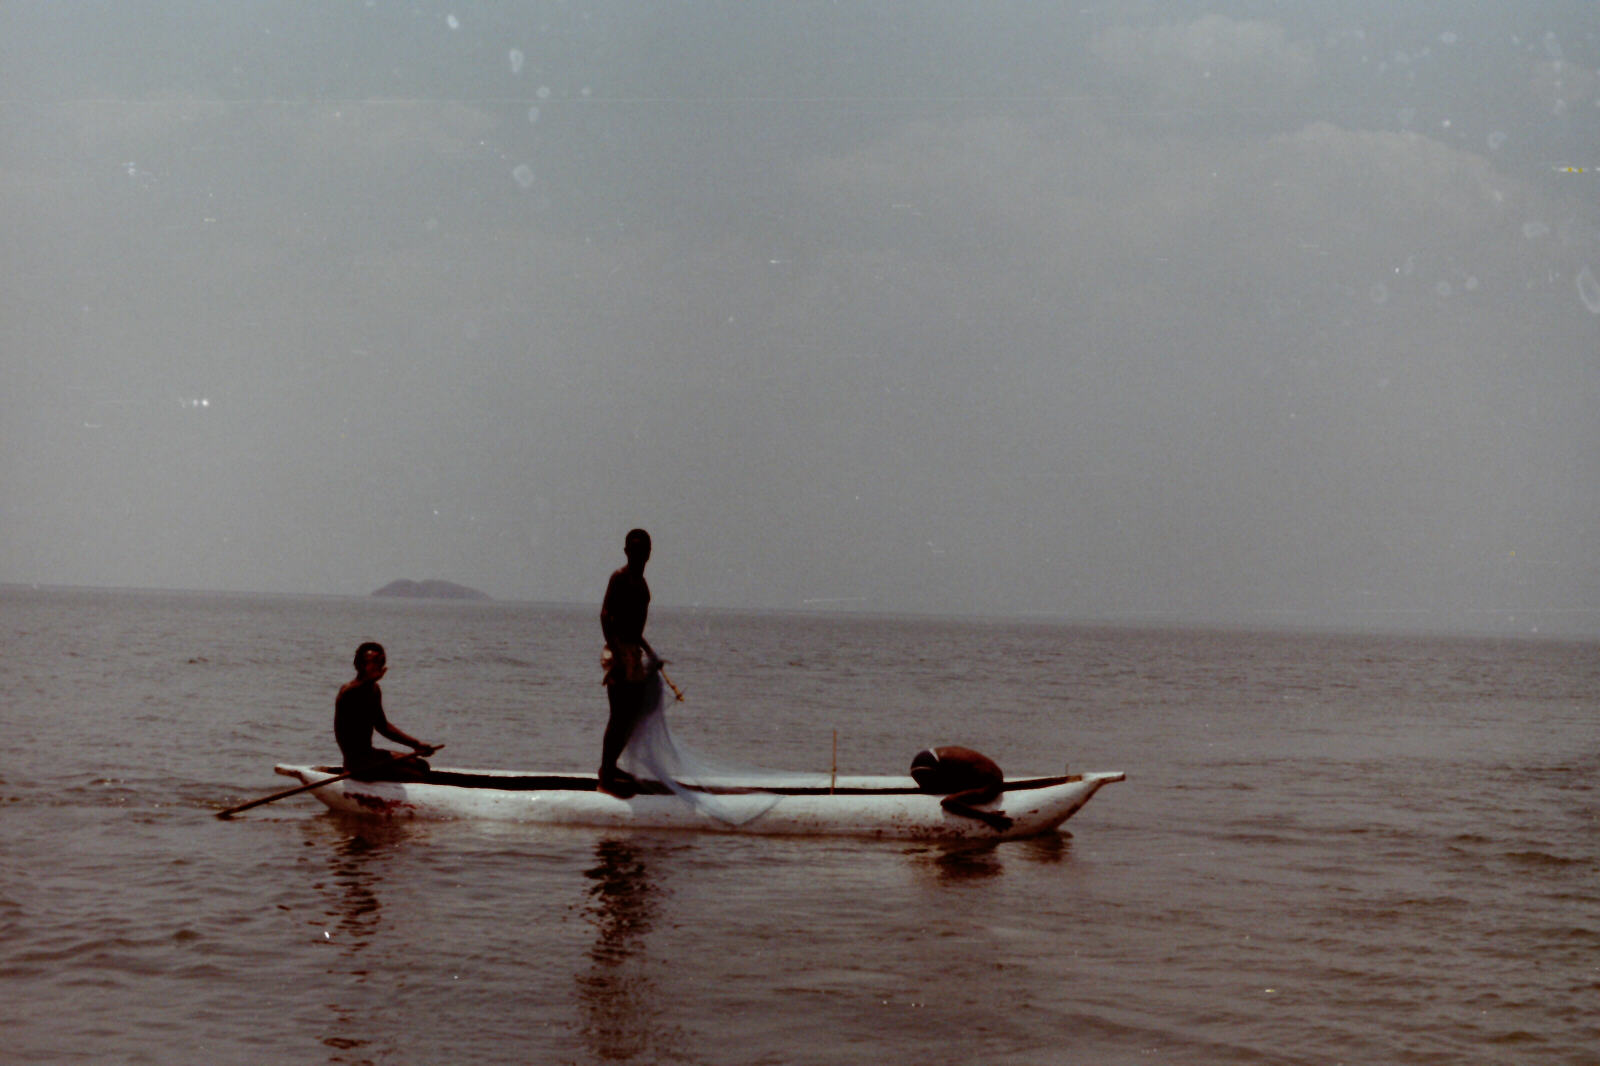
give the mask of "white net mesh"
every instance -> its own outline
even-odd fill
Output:
[[[782,787],[828,788],[829,774],[785,772],[756,767],[720,764],[691,749],[674,737],[666,720],[667,698],[658,672],[652,673],[645,684],[648,709],[631,735],[619,761],[621,767],[642,781],[659,781],[677,797],[713,819],[734,825],[742,824],[766,812],[783,797],[766,790]]]

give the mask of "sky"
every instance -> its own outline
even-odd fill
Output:
[[[650,579],[657,605],[1043,616],[1087,621],[1600,635],[1600,27],[1589,0],[1407,4],[1363,0],[1027,2],[276,2],[7,0],[0,26],[0,582],[362,595],[397,578],[454,580],[506,600],[597,602],[631,526],[654,534]]]

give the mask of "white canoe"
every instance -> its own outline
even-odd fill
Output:
[[[664,790],[623,799],[598,791],[594,775],[434,769],[426,782],[362,782],[345,777],[310,792],[335,812],[386,819],[482,819],[575,826],[690,830],[782,835],[847,835],[886,838],[942,840],[997,840],[1023,838],[1051,832],[1083,806],[1103,785],[1125,779],[1122,772],[1107,772],[1007,781],[999,798],[983,808],[1012,818],[1012,827],[1000,831],[979,820],[944,811],[937,796],[920,791],[908,776],[839,777],[833,784],[741,789],[731,784],[699,789],[709,797],[705,804],[690,802]],[[310,786],[339,774],[338,767],[279,764],[275,771]]]

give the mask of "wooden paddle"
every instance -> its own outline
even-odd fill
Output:
[[[237,813],[284,798],[312,790],[350,777],[355,771],[348,770],[314,783],[295,787],[272,794],[217,812],[217,818],[226,820]],[[413,751],[390,751],[388,756],[392,759],[405,758],[417,753]],[[441,749],[444,745],[434,745],[430,755]]]

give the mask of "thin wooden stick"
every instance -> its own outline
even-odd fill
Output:
[[[830,795],[834,793],[837,776],[837,746],[838,732],[835,728],[832,733],[832,760],[830,778]]]

